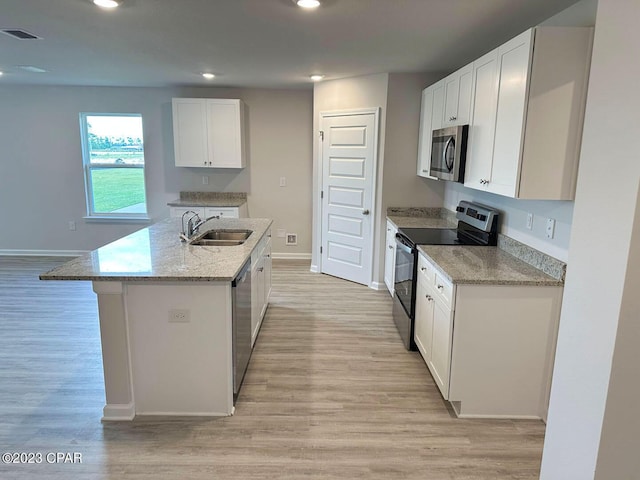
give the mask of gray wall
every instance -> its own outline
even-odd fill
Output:
[[[160,88],[46,87],[2,86],[0,90],[0,146],[0,221],[5,227],[0,230],[0,250],[91,250],[145,226],[136,224],[86,222],[83,218],[86,213],[78,113],[83,112],[141,113],[143,117],[146,165],[146,183],[149,214],[153,222],[168,216],[167,201],[177,198],[180,190],[217,191],[246,191],[249,195],[248,207],[251,216],[274,218],[274,229],[283,228],[288,232],[298,233],[298,246],[285,247],[283,238],[273,238],[273,253],[308,254],[311,250],[311,159],[312,95],[311,90],[285,90],[200,88],[194,89]],[[248,167],[241,171],[182,168],[174,167],[171,115],[171,100],[174,96],[242,98],[247,105],[249,146]],[[287,176],[287,187],[278,187],[279,176]],[[77,231],[69,231],[68,221],[76,221]],[[209,176],[209,185],[202,185],[202,175]]]
[[[314,85],[314,132],[319,132],[320,112],[380,107],[380,121],[377,177],[376,182],[376,205],[373,272],[373,281],[383,285],[385,220],[387,206],[442,206],[442,185],[428,183],[416,176],[419,117],[422,89],[443,75],[435,74],[389,74],[383,73],[324,82]],[[316,226],[320,225],[319,214],[320,210],[319,197],[316,187],[320,179],[317,143],[314,143],[314,238],[318,242],[314,246],[312,265],[316,266],[320,238]]]

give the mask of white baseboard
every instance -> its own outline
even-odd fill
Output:
[[[77,257],[82,255],[88,253],[88,251],[82,250],[30,250],[8,249],[0,249],[0,256],[40,256],[63,257]]]
[[[385,283],[383,282],[371,282],[369,286],[371,288],[375,290],[384,290],[387,288]]]
[[[313,273],[319,273],[319,270],[318,265],[316,265],[312,264],[310,268],[310,272]]]
[[[135,415],[135,404],[132,402],[127,404],[107,404],[103,409],[103,414],[102,421],[130,421],[134,419]]]
[[[311,260],[312,256],[311,253],[290,253],[276,252],[272,252],[272,258],[275,259],[298,260]]]

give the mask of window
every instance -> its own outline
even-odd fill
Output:
[[[144,172],[144,156],[142,118],[140,114],[99,114],[81,113],[80,117],[87,210],[88,218],[102,218],[109,219],[118,218],[147,219],[147,214]]]

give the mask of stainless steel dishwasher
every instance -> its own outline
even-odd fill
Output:
[[[251,259],[249,259],[232,282],[232,327],[233,343],[232,347],[233,355],[233,381],[234,403],[239,392],[249,361],[251,353]]]

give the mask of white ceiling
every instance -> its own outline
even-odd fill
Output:
[[[114,11],[99,10],[88,0],[2,0],[0,7],[0,29],[20,28],[43,38],[39,40],[19,40],[0,34],[0,84],[26,84],[136,86],[202,85],[280,88],[303,88],[309,86],[309,74],[319,72],[331,79],[381,72],[452,71],[523,31],[573,4],[577,0],[325,0],[321,9],[307,12],[295,6],[291,0],[126,0],[122,7]],[[31,65],[46,69],[48,73],[35,73],[19,70],[18,65]],[[209,70],[217,74],[216,80],[206,81],[198,73]]]

